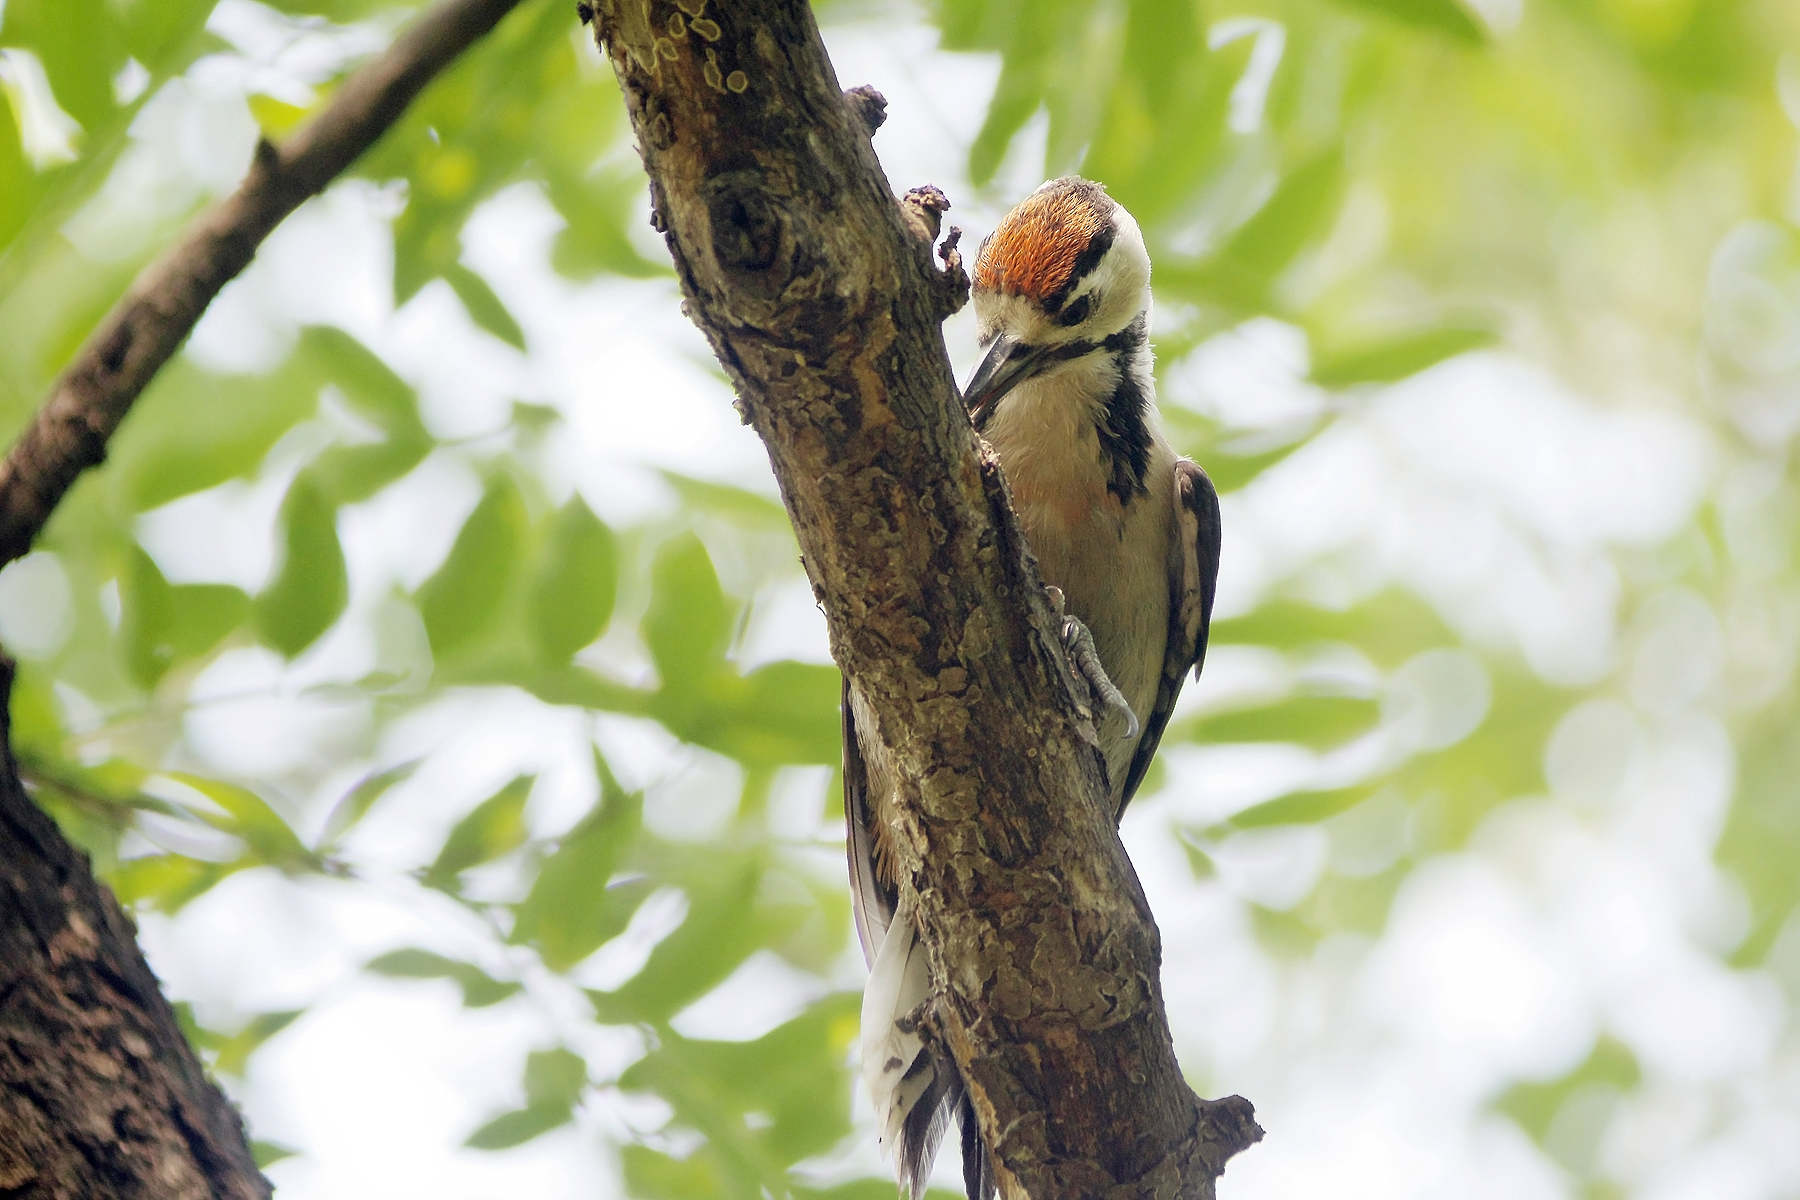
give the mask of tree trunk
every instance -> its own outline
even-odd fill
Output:
[[[25,793],[9,747],[0,761],[0,1195],[12,1200],[89,1200],[93,1197],[258,1200],[272,1193],[251,1158],[237,1111],[206,1076],[135,943],[135,928],[108,890],[95,881],[87,856],[73,847]],[[13,672],[11,661],[0,660],[0,701],[10,696]]]
[[[841,95],[806,0],[601,0],[588,11],[623,89],[650,182],[654,224],[665,233],[691,316],[706,334],[768,450],[841,666],[868,699],[900,780],[902,885],[915,899],[937,986],[940,1029],[964,1073],[1006,1197],[1209,1197],[1227,1159],[1260,1136],[1246,1100],[1200,1101],[1179,1074],[1161,1001],[1158,933],[1106,809],[1091,717],[1077,697],[1042,588],[993,459],[982,453],[957,396],[939,326],[968,293],[952,240],[941,272],[930,257],[942,196],[925,190],[897,204],[869,142],[879,98]]]

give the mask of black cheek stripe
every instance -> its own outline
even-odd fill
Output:
[[[1124,505],[1147,492],[1146,482],[1151,448],[1151,436],[1147,419],[1148,399],[1126,361],[1122,360],[1120,383],[1107,403],[1097,431],[1101,454],[1107,468],[1107,489]]]
[[[1059,310],[1082,280],[1097,267],[1112,245],[1115,237],[1114,227],[1109,223],[1094,235],[1076,259],[1064,284],[1041,302],[1044,311],[1053,314]]]
[[[1106,339],[1100,346],[1114,355],[1119,371],[1119,383],[1107,402],[1097,429],[1101,452],[1107,464],[1108,490],[1117,497],[1122,505],[1147,492],[1146,480],[1151,449],[1151,435],[1148,422],[1149,397],[1140,385],[1133,368],[1134,362],[1147,344],[1147,314],[1140,313],[1129,326]]]

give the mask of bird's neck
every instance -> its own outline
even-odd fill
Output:
[[[1142,313],[1129,327],[1099,342],[1084,342],[1052,352],[1059,361],[1041,374],[1022,383],[976,415],[977,428],[994,447],[1015,490],[1045,488],[1070,494],[1097,489],[1124,507],[1143,495],[1156,437],[1154,425],[1154,386],[1146,316]]]

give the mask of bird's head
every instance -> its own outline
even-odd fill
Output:
[[[1135,219],[1097,184],[1069,176],[1047,182],[1013,209],[981,246],[975,266],[972,297],[985,358],[965,389],[965,404],[977,413],[1028,378],[1074,367],[1093,354],[1117,354],[1119,342],[1149,310],[1150,262]]]

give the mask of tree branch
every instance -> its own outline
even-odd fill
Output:
[[[90,865],[25,793],[11,748],[7,706],[14,669],[0,654],[0,1195],[65,1200],[105,1195],[158,1200],[205,1196],[226,1200],[266,1200],[271,1190],[253,1160],[238,1113],[207,1077],[135,942],[135,928],[110,892],[95,880]],[[344,170],[385,131],[433,76],[516,6],[518,0],[445,0],[409,27],[386,53],[351,76],[326,110],[279,149],[261,142],[246,180],[231,197],[196,222],[176,246],[144,271],[57,382],[48,401],[0,468],[0,564],[24,555],[79,472],[103,460],[107,440],[158,369],[175,353],[216,293],[243,269],[275,225]]]
[[[1247,1101],[1201,1102],[1187,1086],[1175,1061],[1160,994],[1159,936],[1106,809],[1090,714],[1077,702],[1042,588],[994,462],[982,454],[956,394],[939,326],[968,291],[952,247],[940,272],[930,258],[943,197],[920,190],[897,204],[871,149],[873,98],[841,95],[806,0],[603,0],[585,10],[618,75],[650,180],[654,225],[665,233],[691,314],[737,387],[740,409],[764,439],[830,631],[835,658],[869,701],[900,780],[902,885],[915,898],[938,989],[940,1029],[963,1071],[1007,1197],[1209,1197],[1227,1159],[1260,1136]]]
[[[57,380],[47,401],[0,466],[0,566],[26,554],[68,488],[84,470],[103,461],[108,439],[158,370],[175,354],[216,294],[248,265],[260,245],[283,219],[348,167],[394,123],[410,102],[437,73],[515,7],[520,0],[444,0],[406,28],[385,53],[352,75],[322,112],[278,148],[261,140],[245,180],[229,198],[195,222],[177,244],[144,270]]]

